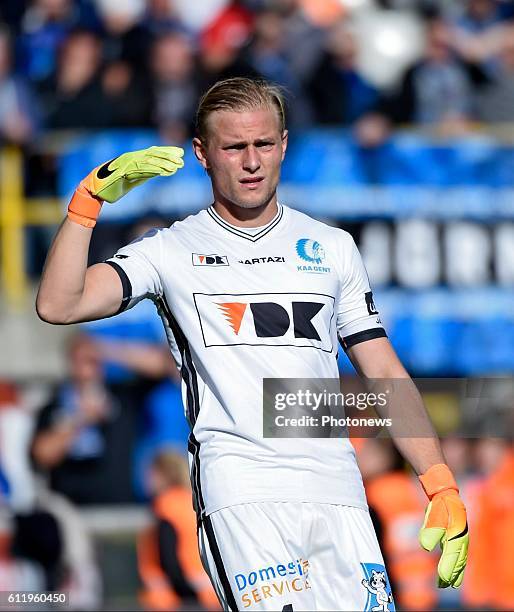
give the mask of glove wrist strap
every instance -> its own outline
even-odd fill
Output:
[[[453,490],[459,492],[458,486],[452,473],[446,464],[437,464],[430,467],[424,474],[419,476],[419,479],[426,494],[430,501],[437,494],[447,490]]]
[[[68,207],[68,218],[74,222],[89,228],[93,228],[96,224],[103,202],[91,195],[91,194],[81,183],[74,193]]]

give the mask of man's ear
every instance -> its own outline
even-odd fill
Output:
[[[281,141],[282,151],[282,161],[284,160],[286,151],[287,150],[288,140],[288,131],[284,130]]]
[[[207,158],[204,144],[199,138],[195,137],[192,142],[193,146],[193,150],[196,157],[204,169],[207,171],[209,170],[209,166]]]

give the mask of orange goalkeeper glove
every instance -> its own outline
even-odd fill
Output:
[[[147,149],[130,152],[124,154],[96,168],[86,177],[81,181],[68,206],[68,217],[75,222],[90,228],[94,227],[104,201],[115,202],[133,188],[156,176],[171,176],[185,164],[182,159],[184,152],[181,148],[169,146],[154,146]]]
[[[443,464],[438,464],[432,466],[427,472],[419,477],[424,490],[430,501],[426,510],[424,522],[419,534],[419,540],[422,547],[428,551],[432,551],[439,542],[442,551],[438,566],[438,587],[443,588],[450,586],[457,588],[461,585],[467,560],[469,539],[466,510],[459,494],[459,490],[455,480],[449,468]]]

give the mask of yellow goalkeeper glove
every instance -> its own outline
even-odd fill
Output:
[[[135,187],[156,176],[170,176],[185,165],[182,158],[184,153],[183,149],[171,146],[153,146],[146,149],[125,153],[111,160],[96,168],[86,177],[80,183],[72,198],[68,207],[68,217],[73,221],[87,227],[94,227],[100,211],[103,201],[115,202]]]
[[[422,485],[430,501],[426,510],[424,522],[419,534],[419,540],[422,547],[428,551],[432,551],[439,542],[442,551],[438,566],[438,588],[446,588],[450,586],[457,588],[462,584],[467,559],[469,539],[466,510],[459,494],[459,489],[451,472],[445,464],[438,464],[433,466],[424,474],[419,477]]]

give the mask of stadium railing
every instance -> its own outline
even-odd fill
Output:
[[[41,226],[58,224],[62,218],[62,213],[59,198],[26,198],[24,192],[23,169],[23,157],[21,152],[17,147],[9,146],[0,150],[0,265],[3,292],[7,306],[12,310],[21,310],[27,304],[28,284],[25,261],[26,254],[25,243],[25,228],[32,225]]]

